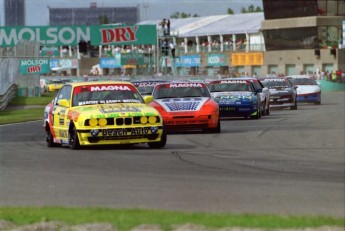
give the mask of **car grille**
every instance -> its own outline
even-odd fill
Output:
[[[110,118],[106,118],[107,122],[107,126],[110,125],[115,125],[119,126],[126,125],[130,125],[141,124],[141,120],[140,122],[141,117],[139,116],[135,117],[126,117]],[[86,119],[84,125],[86,126],[90,126],[90,119]],[[156,123],[160,123],[160,117],[158,116],[156,116]]]

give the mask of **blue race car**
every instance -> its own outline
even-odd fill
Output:
[[[255,90],[252,81],[248,80],[224,79],[222,80],[217,80],[209,82],[209,89],[211,93],[212,98],[219,104],[220,116],[221,118],[232,117],[237,117],[252,118],[257,119],[261,117],[260,93],[262,89]]]

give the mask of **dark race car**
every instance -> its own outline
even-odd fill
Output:
[[[155,86],[160,83],[170,82],[166,80],[135,80],[137,81],[132,81],[132,83],[138,90],[143,96],[146,95],[151,95]]]
[[[293,85],[290,79],[281,77],[266,77],[268,78],[264,78],[260,79],[263,85],[269,89],[270,93],[270,107],[273,108],[289,108],[292,110],[297,110],[297,90],[296,92],[297,87]]]

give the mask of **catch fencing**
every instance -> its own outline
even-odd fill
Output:
[[[16,46],[12,47],[4,47],[0,48],[0,110],[4,110],[8,104],[16,95],[21,96],[40,96],[40,78],[39,74],[28,75],[24,75],[20,74],[20,60],[27,58],[33,58],[39,56],[40,43],[33,41],[19,41]]]

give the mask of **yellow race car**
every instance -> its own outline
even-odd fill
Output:
[[[51,103],[46,106],[44,114],[44,127],[46,134],[46,142],[48,147],[68,145],[73,149],[77,149],[81,146],[99,145],[135,144],[147,143],[150,148],[161,148],[165,146],[167,138],[167,134],[163,125],[163,119],[157,110],[147,104],[152,100],[152,96],[142,97],[135,87],[130,82],[104,81],[100,82],[84,82],[66,83],[60,90],[54,98]]]
[[[47,86],[48,91],[51,92],[57,91],[61,89],[65,82],[62,80],[58,79],[54,80],[56,79],[48,81]]]

